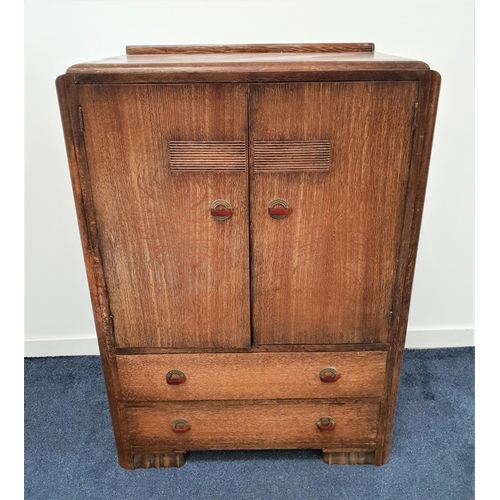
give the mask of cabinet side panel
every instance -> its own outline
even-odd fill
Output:
[[[57,78],[56,84],[62,123],[66,144],[67,154],[85,264],[98,340],[101,360],[112,419],[119,462],[122,467],[130,469],[134,468],[128,442],[128,434],[120,403],[120,390],[116,368],[112,319],[109,310],[108,296],[105,283],[95,227],[95,216],[93,208],[92,194],[89,189],[88,177],[86,173],[86,158],[78,109],[77,90],[71,79],[64,75]]]
[[[393,307],[396,312],[391,329],[387,361],[386,396],[381,407],[381,417],[379,421],[379,441],[375,455],[375,464],[380,465],[385,463],[389,460],[402,361],[403,357],[412,287],[421,222],[436,118],[441,81],[441,76],[436,71],[429,71],[422,80],[419,86],[417,124],[412,151],[412,158],[408,192],[405,202],[405,220],[399,259],[399,264],[397,286],[395,290]]]
[[[222,164],[228,161],[227,151],[237,147],[237,166],[246,159],[247,85],[213,85],[107,85],[81,86],[79,93],[83,115],[90,182],[92,186],[100,245],[114,323],[117,347],[242,347],[250,345],[249,310],[247,184],[247,169],[217,169],[218,153]],[[214,154],[207,170],[177,171],[171,167],[170,142],[194,144],[186,157],[195,159],[198,145]],[[213,218],[210,211],[211,204],[218,199],[226,200],[234,211],[229,219],[221,221]]]
[[[333,83],[252,84],[250,147],[253,155],[251,169],[252,297],[255,344],[313,344],[386,342],[388,337],[408,175],[416,89],[416,82],[337,82]],[[329,166],[321,171],[312,171],[325,156],[322,150],[310,146],[295,154],[294,163],[300,162],[302,172],[281,162],[279,171],[262,171],[256,162],[260,145],[272,142],[273,147],[268,154],[278,156],[281,143],[285,149],[292,141],[323,145],[326,141],[330,143]],[[267,205],[276,198],[286,201],[289,207],[288,216],[278,220],[270,218]],[[273,165],[278,162],[271,157],[267,163]]]

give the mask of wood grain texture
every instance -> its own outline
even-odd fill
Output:
[[[328,171],[330,164],[330,152],[331,146],[329,140],[321,140],[317,141],[254,141],[253,146],[253,163],[254,171]]]
[[[320,53],[324,52],[333,53],[360,52],[374,52],[375,47],[373,43],[325,43],[321,44],[258,44],[236,45],[138,45],[126,46],[126,54],[131,55],[166,54],[208,54],[257,53]]]
[[[329,399],[345,397],[381,397],[384,391],[386,352],[352,352],[348,353],[306,353],[198,354],[146,355],[116,356],[122,391],[122,397],[126,401],[239,400],[258,399],[298,399],[302,398]],[[178,385],[167,385],[165,376],[169,370],[181,370],[186,377],[185,383]],[[324,383],[319,378],[320,370],[329,367],[335,368],[340,376],[338,382]]]
[[[246,142],[242,141],[225,142],[221,141],[169,141],[169,155],[170,169],[174,172],[214,171],[218,170],[231,171],[245,171],[247,163],[246,156]]]
[[[199,64],[193,61],[192,66],[179,68],[175,65],[169,66],[155,70],[154,65],[134,69],[128,65],[124,65],[119,72],[114,67],[108,68],[102,68],[98,67],[90,69],[72,70],[73,81],[77,84],[128,84],[233,83],[237,82],[246,83],[310,82],[355,81],[419,81],[429,69],[421,68],[415,69],[411,63],[398,62],[380,64],[378,70],[369,63],[364,64],[360,62],[351,64],[311,62],[304,64],[291,64],[287,65],[269,64],[264,71],[261,64],[257,63],[252,67],[236,64],[231,66],[223,64],[219,66]]]
[[[331,448],[335,445],[373,445],[376,438],[377,419],[379,406],[378,402],[347,402],[343,404],[336,404],[325,401],[287,401],[273,402],[258,401],[245,403],[224,401],[208,402],[191,402],[129,406],[126,411],[130,432],[131,449],[135,453],[164,453],[170,450],[255,449]],[[334,431],[320,431],[315,423],[322,416],[331,416],[335,422]],[[183,434],[173,433],[171,427],[173,421],[179,418],[186,419],[190,425],[190,430]]]
[[[389,461],[401,368],[405,343],[412,287],[426,189],[441,81],[441,75],[435,71],[430,71],[420,84],[418,96],[418,109],[411,164],[408,192],[405,203],[405,219],[401,238],[402,242],[398,259],[398,277],[394,295],[393,309],[396,313],[391,326],[387,364],[386,395],[381,411],[381,417],[379,423],[379,443],[376,450],[375,465],[383,465]]]
[[[85,125],[85,144],[103,264],[114,322],[116,347],[156,346],[161,347],[244,347],[250,344],[249,320],[248,189],[246,173],[216,172],[173,175],[168,163],[167,144],[171,141],[246,141],[247,115],[247,87],[243,85],[224,85],[142,86],[80,86],[79,94]],[[216,221],[210,215],[210,204],[217,199],[225,199],[233,206],[233,216],[225,221]]]
[[[330,140],[333,152],[328,173],[261,172],[254,168],[254,158],[250,158],[252,293],[254,344],[326,344],[387,342],[388,336],[408,177],[414,109],[417,85],[413,83],[390,82],[251,85],[250,152],[257,141]],[[268,202],[277,198],[286,200],[292,213],[285,219],[273,220],[267,213]]]

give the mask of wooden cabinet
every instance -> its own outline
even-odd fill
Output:
[[[90,291],[120,463],[124,468],[182,466],[185,451],[207,449],[321,448],[326,463],[384,463],[388,461],[415,259],[440,82],[440,75],[421,62],[374,53],[373,44],[194,46],[131,46],[125,56],[73,66],[57,79],[57,88]]]

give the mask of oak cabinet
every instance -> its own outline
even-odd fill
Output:
[[[440,81],[440,76],[424,63],[375,53],[373,44],[184,47],[180,46],[130,46],[126,56],[72,66],[56,82],[93,309],[120,463],[125,468],[182,466],[186,450],[210,449],[318,448],[327,463],[385,463],[389,456],[399,376]]]

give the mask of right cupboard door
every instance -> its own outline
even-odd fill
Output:
[[[250,93],[250,153],[251,295],[253,343],[259,345],[282,344],[330,344],[383,343],[387,341],[404,214],[405,196],[408,182],[415,107],[418,82],[373,81],[275,84],[253,84]]]

